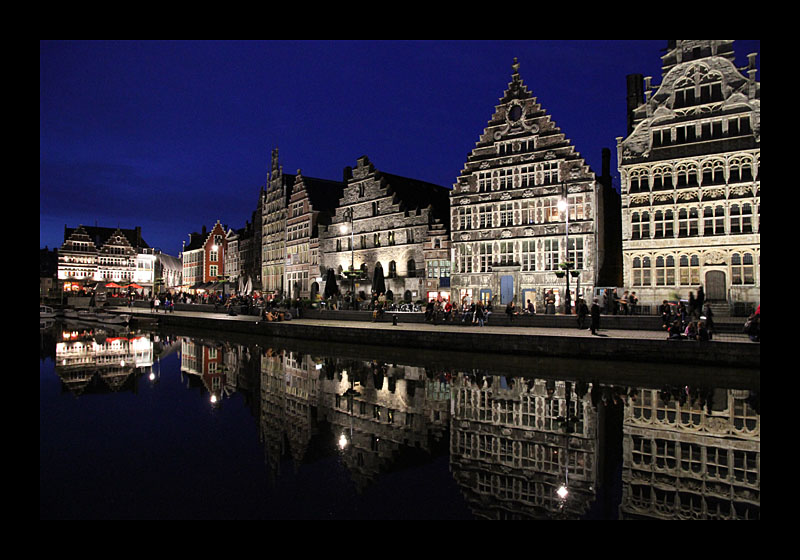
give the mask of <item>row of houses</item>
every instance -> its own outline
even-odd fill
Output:
[[[511,79],[451,188],[383,171],[365,155],[344,169],[341,181],[285,173],[274,148],[266,185],[261,188],[252,220],[238,231],[218,223],[190,235],[180,258],[180,278],[163,279],[165,287],[184,290],[258,291],[268,297],[319,298],[332,278],[341,292],[368,295],[382,290],[396,300],[417,301],[437,297],[497,304],[532,302],[539,311],[552,296],[558,306],[612,287],[636,291],[642,305],[656,305],[704,286],[708,299],[729,304],[760,301],[760,83],[755,81],[754,54],[744,75],[734,64],[733,40],[670,40],[662,60],[662,84],[655,86],[651,77],[628,74],[627,136],[616,138],[620,191],[613,189],[610,168],[611,150],[603,150],[601,172],[593,171],[524,82],[515,58]],[[143,243],[137,245],[121,230],[111,233],[102,247],[86,239],[89,227],[66,232],[59,260],[59,278],[65,281],[78,277],[141,279],[150,259]]]

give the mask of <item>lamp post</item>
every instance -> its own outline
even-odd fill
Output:
[[[565,252],[566,256],[566,283],[565,306],[564,314],[571,314],[571,299],[569,283],[570,273],[569,237],[569,206],[566,198],[563,198],[558,201],[557,206],[560,212],[564,212],[566,220],[565,234],[566,242]]]
[[[349,274],[351,281],[351,303],[354,307],[355,300],[354,287],[355,276],[354,275],[354,227],[353,208],[351,207],[345,210],[345,219],[349,220],[350,228],[350,249],[351,257],[350,274]],[[347,231],[347,225],[343,222],[340,227],[341,232],[344,233]]]

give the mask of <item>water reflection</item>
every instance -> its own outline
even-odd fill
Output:
[[[64,390],[77,396],[87,393],[98,393],[128,391],[136,391],[136,378],[146,374],[151,381],[156,381],[158,373],[153,368],[155,357],[163,355],[166,348],[159,342],[154,343],[149,334],[134,333],[124,329],[93,327],[77,323],[63,325],[58,331],[58,339],[55,343],[55,372],[60,377]]]
[[[54,364],[65,391],[75,395],[136,390],[137,378],[156,384],[161,377],[160,358],[178,351],[181,377],[188,390],[202,392],[209,408],[219,412],[235,396],[242,396],[256,423],[270,480],[280,486],[284,459],[291,456],[295,471],[323,457],[335,457],[347,470],[358,494],[381,483],[388,473],[406,470],[449,454],[449,473],[474,517],[481,519],[760,519],[760,400],[757,388],[722,388],[675,382],[674,376],[652,377],[643,387],[620,383],[618,379],[563,360],[521,363],[476,357],[332,346],[306,341],[224,340],[205,337],[83,330],[56,325]],[[382,360],[368,359],[369,353],[381,355]],[[521,373],[524,367],[537,374]]]

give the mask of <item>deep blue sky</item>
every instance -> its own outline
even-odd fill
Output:
[[[521,79],[596,172],[601,172],[601,148],[612,149],[612,174],[616,175],[616,137],[626,135],[626,74],[639,73],[661,82],[660,57],[668,41],[280,41],[256,42],[112,41],[40,41],[40,247],[60,247],[65,226],[90,225],[130,228],[140,225],[146,242],[176,256],[190,233],[217,221],[239,229],[250,218],[268,174],[271,150],[276,146],[285,172],[340,181],[344,166],[355,166],[358,157],[366,154],[379,170],[452,187],[511,78],[513,57],[519,57]],[[747,53],[760,51],[760,41],[735,41],[737,66],[745,66]]]

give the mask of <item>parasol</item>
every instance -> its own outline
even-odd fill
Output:
[[[336,281],[333,269],[329,268],[327,272],[324,291],[324,299],[327,299],[338,294],[339,290]]]

